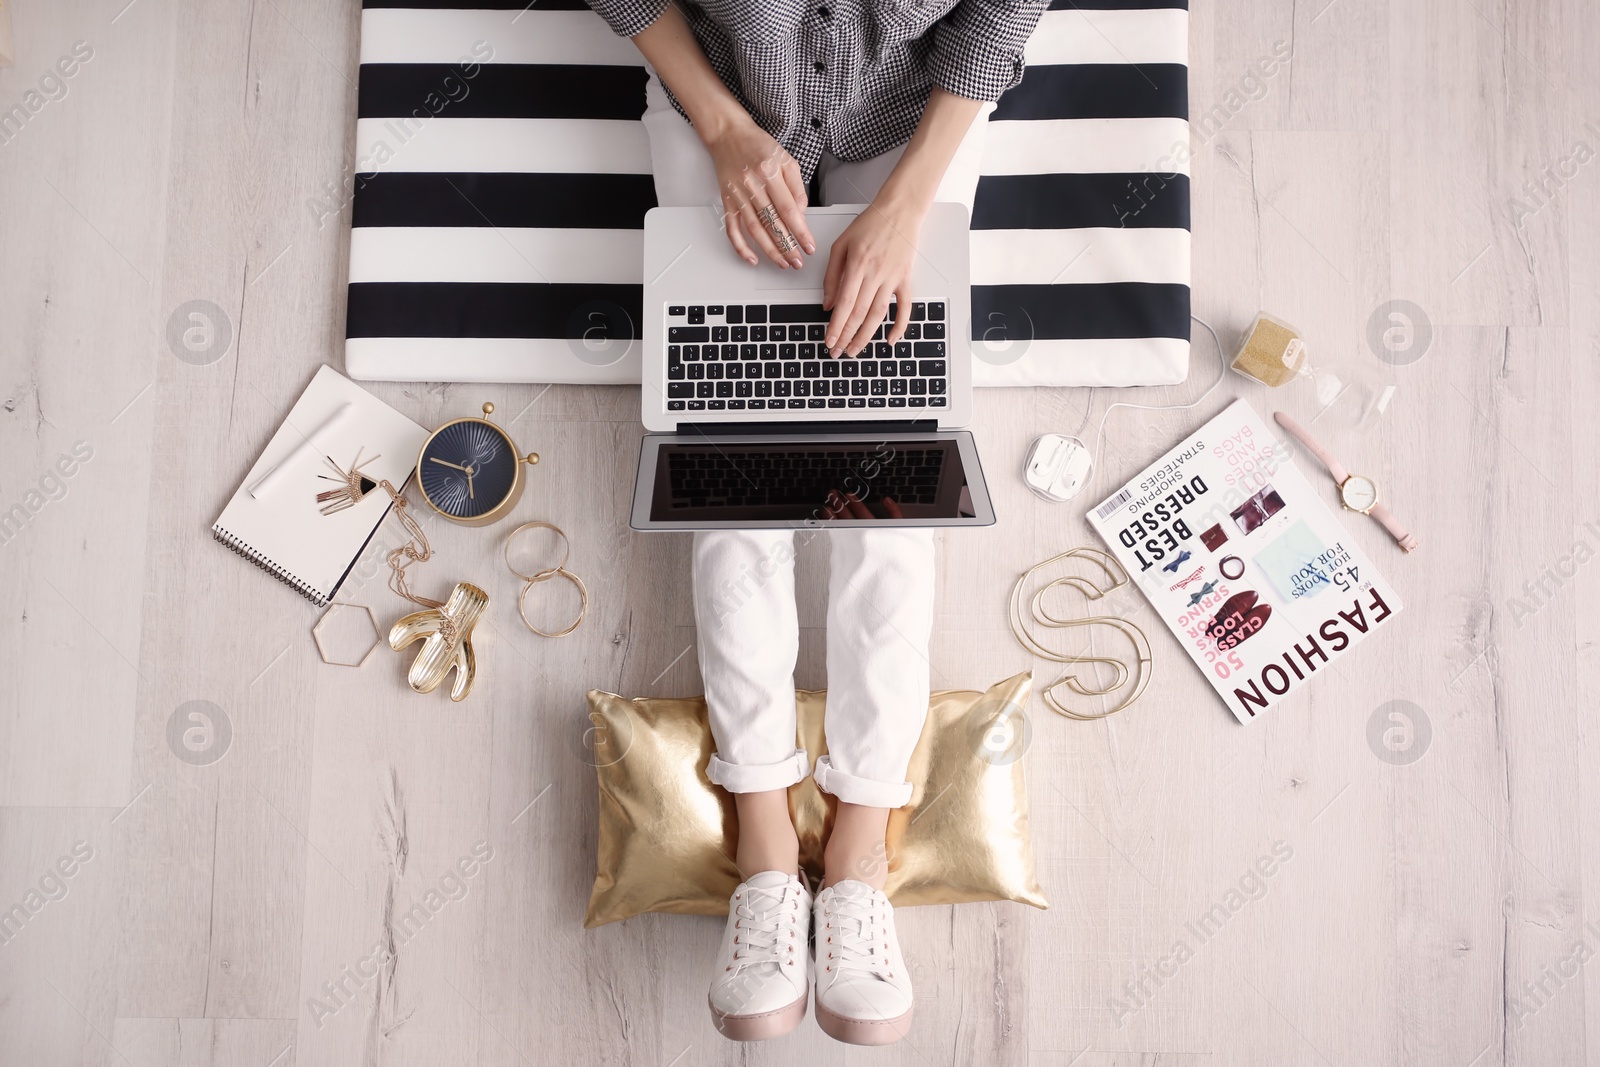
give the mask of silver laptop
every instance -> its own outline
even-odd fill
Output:
[[[828,248],[864,207],[857,205],[807,209],[808,221],[819,248],[800,271],[781,270],[767,262],[753,268],[733,254],[716,213],[706,208],[655,208],[645,219],[641,416],[646,427],[630,524],[639,531],[851,525],[967,526],[993,524],[994,514],[972,436],[962,429],[972,412],[968,214],[960,204],[934,204],[923,227],[913,274],[910,326],[904,339],[892,345],[885,340],[895,309],[861,357],[831,359],[822,340],[829,316],[821,307]]]

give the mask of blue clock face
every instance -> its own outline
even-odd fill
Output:
[[[428,500],[446,515],[461,519],[477,518],[493,510],[506,500],[515,483],[519,459],[505,436],[491,425],[478,420],[462,420],[440,429],[425,447],[418,468],[420,485]]]

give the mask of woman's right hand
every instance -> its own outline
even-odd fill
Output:
[[[817,247],[805,219],[806,190],[797,161],[747,115],[742,112],[718,129],[701,135],[714,163],[723,205],[725,230],[733,249],[752,266],[758,263],[756,248],[783,269],[803,267],[801,252],[813,254]]]
[[[712,68],[681,10],[670,3],[649,26],[632,37],[663,83],[672,92],[712,156],[724,212],[724,227],[735,252],[753,266],[758,263],[756,247],[782,268],[803,267],[800,253],[813,254],[816,246],[805,220],[806,192],[798,163],[769,135],[761,129]]]

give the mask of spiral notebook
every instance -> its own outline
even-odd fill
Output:
[[[375,483],[385,480],[403,491],[428,431],[325,365],[315,375],[215,523],[212,534],[220,542],[322,607],[331,602],[387,515],[393,502],[381,488],[374,488],[353,506],[327,516],[315,496],[341,486],[333,464],[346,471],[360,458],[362,474]]]

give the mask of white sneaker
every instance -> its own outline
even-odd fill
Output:
[[[762,1040],[791,1032],[804,1017],[809,996],[809,957],[805,951],[812,904],[810,892],[798,877],[775,870],[755,874],[733,892],[718,962],[719,969],[710,988],[709,1003],[715,1026],[725,1037],[740,1041]]]
[[[908,1031],[913,1011],[913,991],[894,928],[892,909],[884,893],[856,880],[844,880],[820,892],[815,901],[816,1015],[819,1024],[828,1035],[843,1042],[862,1045],[885,1045],[900,1040]]]

